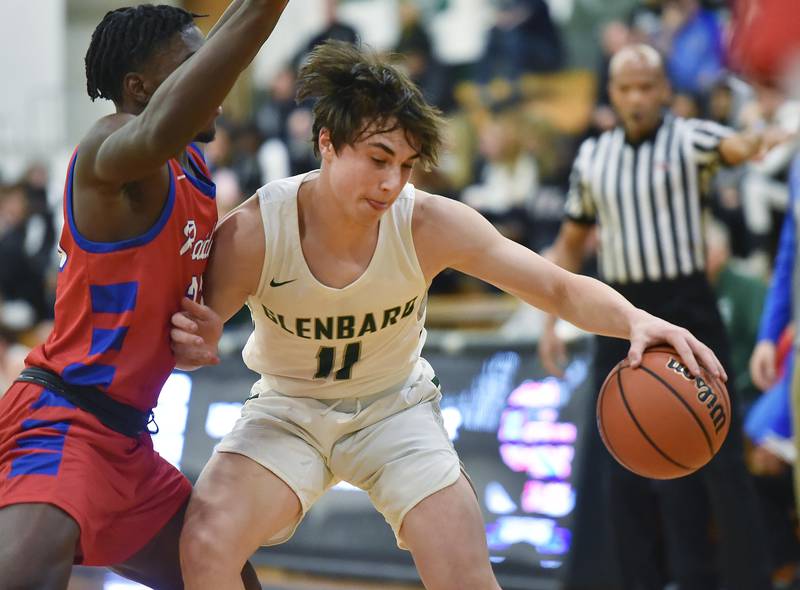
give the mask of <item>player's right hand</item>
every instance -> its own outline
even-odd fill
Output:
[[[558,377],[562,377],[567,360],[566,349],[563,340],[556,335],[555,326],[545,321],[545,325],[539,339],[538,346],[538,352],[540,360],[545,370],[551,375]]]
[[[762,340],[756,346],[751,356],[749,365],[751,378],[755,386],[760,390],[765,391],[771,387],[776,382],[776,347],[774,343],[768,340]]]
[[[188,298],[184,298],[181,302],[182,310],[174,314],[171,319],[172,327],[170,334],[172,350],[175,356],[177,367],[186,370],[208,365],[215,365],[220,362],[217,350],[217,346],[222,333],[223,323],[220,317],[209,307],[195,302]]]

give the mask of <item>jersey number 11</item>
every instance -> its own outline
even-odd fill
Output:
[[[346,380],[351,378],[352,368],[355,363],[360,359],[361,347],[361,341],[356,341],[346,345],[344,349],[344,355],[341,368],[336,371],[334,376],[335,380]],[[317,353],[318,367],[313,379],[327,379],[333,369],[336,353],[335,347],[321,347]]]

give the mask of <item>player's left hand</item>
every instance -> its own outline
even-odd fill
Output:
[[[638,367],[641,363],[643,351],[649,347],[662,343],[668,344],[674,348],[680,356],[683,362],[693,375],[700,375],[700,364],[710,373],[717,378],[727,381],[727,376],[720,362],[711,349],[697,339],[686,329],[672,324],[640,310],[635,320],[631,323],[630,336],[631,344],[627,358],[632,368]]]
[[[208,365],[215,365],[220,362],[217,349],[218,343],[222,333],[223,323],[220,317],[209,307],[195,302],[188,298],[183,298],[181,302],[182,310],[174,314],[171,319],[172,327],[170,334],[171,338],[171,346],[176,359],[176,365],[182,369],[190,369]]]

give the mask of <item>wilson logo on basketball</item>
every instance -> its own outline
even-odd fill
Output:
[[[724,408],[718,401],[718,396],[711,387],[705,380],[698,376],[696,377],[691,374],[687,367],[674,358],[670,358],[667,363],[667,367],[680,375],[688,381],[693,381],[697,389],[697,399],[704,404],[709,411],[709,415],[715,427],[715,432],[718,434],[725,424],[727,419]]]

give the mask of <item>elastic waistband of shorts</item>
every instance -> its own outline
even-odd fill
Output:
[[[410,389],[426,379],[431,381],[435,387],[440,388],[440,382],[429,363],[420,358],[406,378],[395,384],[376,393],[344,398],[309,398],[328,406],[335,406],[339,411],[348,412],[353,411],[358,408],[365,408],[391,394],[397,394],[406,389]],[[253,395],[247,400],[264,396],[268,394],[292,398],[303,399],[303,396],[291,396],[272,390],[266,390],[258,394]]]

